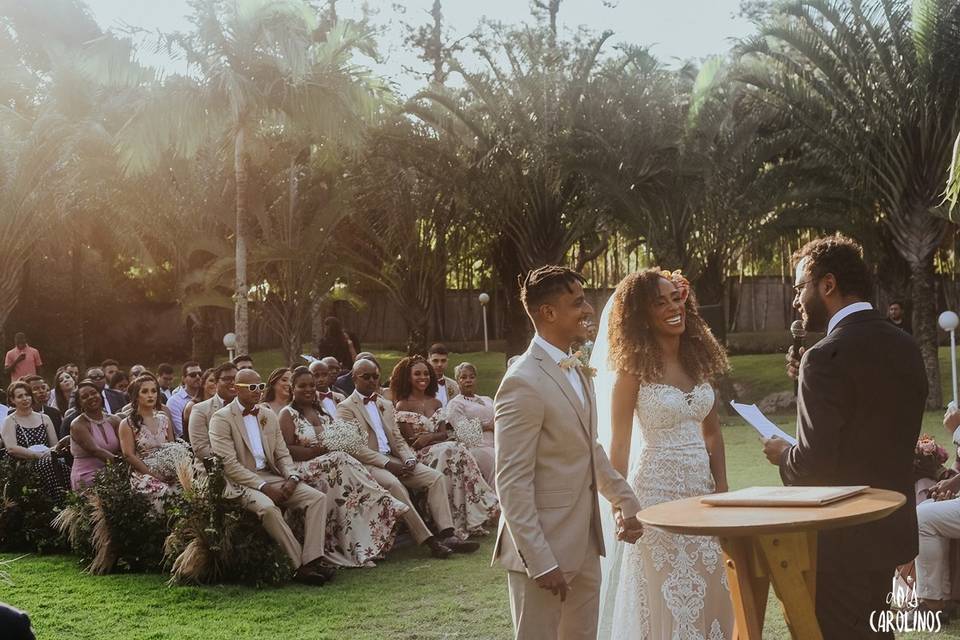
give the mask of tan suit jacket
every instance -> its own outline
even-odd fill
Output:
[[[214,454],[210,446],[209,425],[213,413],[222,408],[222,401],[216,394],[213,398],[197,403],[191,408],[190,417],[187,427],[191,446],[196,457],[202,459]]]
[[[625,480],[613,468],[597,439],[597,414],[592,379],[579,372],[587,405],[581,402],[566,375],[540,346],[532,345],[506,373],[495,398],[496,482],[502,513],[494,554],[508,570],[524,572],[532,579],[557,566],[566,574],[577,574],[590,553],[604,555],[598,490],[627,517],[633,517],[640,509],[637,498]]]
[[[361,425],[366,427],[368,438],[368,448],[354,454],[357,459],[364,464],[382,468],[390,461],[389,457],[380,452],[375,430],[363,402],[363,398],[359,393],[355,392],[337,406],[337,419],[354,421]],[[396,424],[394,409],[392,403],[380,397],[376,402],[392,455],[403,461],[416,458],[415,454],[403,437]]]
[[[243,407],[236,399],[225,407],[215,412],[211,418],[209,433],[212,451],[222,459],[225,475],[232,483],[257,490],[264,481],[257,471],[256,463],[242,415]],[[266,466],[260,473],[271,473],[283,479],[296,474],[292,458],[282,436],[276,414],[268,408],[260,406],[258,418]]]
[[[460,389],[458,383],[453,379],[444,375],[445,386],[447,391],[447,400],[448,402],[460,394]]]

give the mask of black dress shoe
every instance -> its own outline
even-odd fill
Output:
[[[294,581],[313,586],[324,586],[330,579],[322,572],[302,568],[297,571],[293,577]]]
[[[453,551],[451,548],[435,539],[431,539],[427,544],[430,549],[432,557],[439,559],[444,559],[449,558]]]
[[[480,546],[477,542],[463,540],[455,536],[453,536],[444,540],[443,544],[449,548],[452,552],[466,554],[476,552]]]

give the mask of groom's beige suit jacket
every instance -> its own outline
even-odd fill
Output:
[[[577,574],[590,553],[605,555],[597,491],[601,493],[627,517],[633,517],[641,507],[628,484],[613,468],[597,439],[597,411],[592,379],[579,370],[586,403],[581,402],[564,371],[538,344],[533,344],[505,374],[495,399],[496,481],[502,512],[494,555],[508,570],[524,572],[532,579],[558,566],[565,574]]]

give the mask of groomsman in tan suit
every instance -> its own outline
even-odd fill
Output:
[[[225,407],[214,413],[210,423],[209,437],[213,452],[222,459],[225,475],[230,484],[228,490],[239,493],[242,487],[246,508],[257,514],[268,534],[283,548],[297,572],[294,579],[312,584],[322,584],[333,578],[334,570],[317,562],[323,556],[327,505],[325,494],[301,482],[281,433],[277,416],[269,408],[258,406],[265,386],[256,370],[248,369],[236,373],[237,398]],[[301,545],[285,521],[280,508],[304,509],[304,541]]]
[[[596,400],[591,378],[570,354],[571,344],[586,337],[586,325],[594,311],[584,298],[582,275],[563,267],[547,266],[529,272],[521,289],[521,299],[537,333],[528,350],[509,368],[496,395],[495,439],[497,488],[503,510],[494,555],[506,567],[516,639],[596,639],[599,610],[600,560],[604,548],[597,490],[618,509],[618,538],[633,543],[643,532],[635,517],[641,505],[625,480],[613,468],[596,438],[597,428]]]
[[[335,382],[336,378],[331,376],[331,370],[326,361],[331,358],[323,358],[325,359],[313,361],[309,366],[309,370],[314,376],[316,380],[317,399],[324,410],[330,417],[336,416],[336,407],[347,398],[343,395],[330,387],[331,383]],[[339,372],[339,365],[336,371]]]
[[[191,408],[188,423],[188,432],[192,449],[196,458],[203,459],[213,455],[210,445],[209,428],[210,421],[214,413],[233,401],[236,397],[237,391],[234,385],[237,373],[236,365],[231,362],[222,363],[214,372],[217,384],[217,393],[211,398],[196,404]]]
[[[431,346],[428,351],[428,361],[431,367],[433,368],[438,381],[438,388],[437,397],[441,402],[442,406],[446,407],[449,401],[461,393],[457,382],[451,378],[447,377],[445,374],[449,361],[449,352],[446,346],[440,343],[436,343]]]
[[[472,553],[479,548],[478,543],[463,540],[453,534],[454,530],[445,475],[440,472],[417,462],[415,454],[403,438],[395,422],[393,404],[379,396],[380,371],[377,362],[358,358],[353,367],[354,392],[337,406],[338,419],[352,421],[365,427],[368,435],[368,447],[353,455],[364,464],[376,480],[396,498],[411,507],[403,517],[417,544],[426,544],[434,557],[446,558],[452,553]],[[429,510],[438,530],[437,537],[432,534],[414,507],[407,489],[426,489]]]

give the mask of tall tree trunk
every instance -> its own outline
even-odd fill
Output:
[[[5,255],[0,252],[0,292],[0,328],[4,327],[10,315],[18,304],[22,288],[22,281],[24,261],[17,252],[10,252]]]
[[[927,401],[927,409],[934,410],[941,409],[943,404],[938,353],[936,314],[936,301],[934,297],[934,270],[933,255],[926,259],[912,264],[911,287],[911,294],[913,306],[913,332],[922,352],[929,386]]]
[[[249,289],[247,281],[247,243],[246,234],[248,169],[245,148],[245,130],[241,126],[236,133],[235,148],[236,215],[236,254],[235,275],[236,273],[234,300],[235,306],[235,318],[236,354],[249,354],[249,331],[248,302],[247,297]]]
[[[73,348],[73,357],[82,369],[86,368],[85,321],[85,308],[84,303],[85,297],[83,289],[83,247],[80,241],[76,240],[72,249],[71,262],[71,284],[73,309],[75,313],[74,324],[74,330],[75,334]]]

